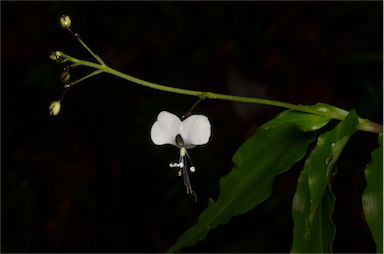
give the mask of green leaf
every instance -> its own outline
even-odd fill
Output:
[[[335,173],[334,167],[343,149],[351,136],[356,130],[358,123],[358,118],[354,111],[350,111],[352,112],[332,130],[319,136],[316,146],[305,163],[304,168],[300,175],[292,206],[292,212],[294,224],[293,241],[291,252],[316,252],[323,253],[332,251],[332,244],[335,233],[335,227],[332,221],[332,214],[334,207],[335,198],[330,187],[330,182]]]
[[[327,104],[323,103],[318,103],[314,105],[300,105],[297,107],[303,110],[308,109],[314,110],[320,113],[321,114],[323,114],[328,117],[336,119],[343,119],[347,116],[349,112],[343,109],[341,109],[332,105]]]
[[[379,136],[379,146],[372,154],[372,160],[370,164],[368,164],[365,170],[365,175],[367,183],[367,186],[363,193],[362,202],[364,213],[366,219],[376,244],[376,253],[383,253],[383,170],[383,147],[382,145],[383,141],[382,132]]]
[[[309,111],[314,113],[305,113],[301,111],[289,110],[283,112],[269,122],[269,127],[275,127],[289,123],[296,125],[300,130],[305,131],[314,131],[319,129],[325,126],[332,118],[337,119],[342,119],[346,117],[349,112],[331,105],[323,103],[318,103],[314,105],[299,105],[295,108],[305,111]]]
[[[234,155],[233,160],[235,167],[229,174],[220,180],[220,192],[217,201],[209,200],[208,206],[199,217],[197,223],[187,230],[167,252],[176,252],[186,247],[191,246],[204,239],[209,231],[221,224],[225,224],[233,217],[249,211],[269,197],[271,193],[274,178],[278,175],[288,170],[293,164],[302,159],[306,152],[307,147],[313,140],[313,133],[300,131],[298,126],[305,121],[306,116],[308,121],[307,128],[311,129],[310,123],[318,127],[320,120],[307,113],[297,114],[284,113],[279,119],[279,125],[273,120],[267,123],[257,130],[254,135],[242,145]]]
[[[330,118],[328,117],[316,115],[295,111],[288,110],[281,113],[267,124],[271,127],[277,127],[281,125],[285,125],[289,123],[294,124],[301,130],[304,131],[312,131],[317,130],[321,128],[327,124],[330,120]]]

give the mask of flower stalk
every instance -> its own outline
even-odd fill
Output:
[[[259,98],[238,96],[217,93],[206,91],[201,91],[185,89],[163,85],[143,80],[133,76],[126,74],[108,66],[104,62],[99,56],[94,53],[80,37],[79,34],[73,32],[70,28],[71,22],[68,16],[62,16],[60,22],[61,20],[62,27],[69,31],[78,41],[94,58],[98,63],[75,58],[60,51],[53,52],[50,56],[51,59],[60,63],[69,62],[73,63],[68,67],[85,66],[95,69],[95,71],[88,75],[76,81],[65,85],[66,89],[85,80],[93,76],[103,73],[107,73],[118,77],[136,84],[144,86],[149,88],[177,94],[199,97],[199,100],[193,105],[192,110],[200,101],[207,99],[223,100],[237,102],[259,104],[279,107],[316,115],[327,117],[331,119],[342,120],[347,116],[348,111],[329,105],[321,104],[317,107],[312,107],[303,105],[299,105],[273,100]],[[383,126],[377,123],[359,117],[359,122],[358,129],[362,131],[377,133],[382,133]]]
[[[105,64],[100,64],[76,58],[63,53],[62,55],[66,61],[72,62],[75,66],[85,66],[96,69],[96,71],[92,73],[94,75],[89,75],[76,82],[77,83],[97,74],[103,73],[107,73],[118,77],[136,84],[144,86],[149,88],[177,94],[199,97],[200,99],[198,102],[205,99],[223,100],[237,102],[259,104],[280,107],[311,114],[313,114],[331,118],[331,119],[342,120],[344,119],[348,112],[344,110],[336,108],[337,111],[318,110],[307,106],[294,104],[273,100],[259,98],[238,96],[216,93],[212,92],[192,90],[162,85],[137,78],[114,69]],[[376,133],[382,132],[382,125],[375,123],[363,118],[359,118],[359,130]]]

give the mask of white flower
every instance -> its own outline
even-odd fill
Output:
[[[187,189],[187,193],[196,196],[192,189],[188,175],[186,157],[190,160],[192,165],[189,169],[192,173],[196,170],[186,149],[190,149],[198,145],[203,145],[208,143],[211,133],[211,126],[207,117],[203,115],[192,115],[182,121],[175,115],[165,111],[163,111],[158,114],[157,120],[153,125],[150,132],[153,143],[157,145],[171,144],[179,148],[180,152],[179,163],[170,163],[170,167],[176,167],[180,168],[179,175],[183,175],[184,183]]]
[[[211,133],[211,128],[210,123],[207,117],[203,115],[192,115],[183,121],[182,121],[175,115],[166,111],[163,111],[158,114],[157,120],[152,127],[151,132],[151,138],[153,142],[157,145],[170,144],[180,147],[176,142],[176,136],[180,135],[186,148],[191,148],[197,145],[201,145],[206,144],[209,140]]]

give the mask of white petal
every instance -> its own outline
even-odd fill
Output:
[[[181,123],[180,130],[180,134],[183,139],[185,145],[201,145],[206,144],[209,140],[211,133],[211,126],[209,121],[207,117],[203,115],[192,115],[186,119]]]
[[[153,125],[150,132],[151,138],[154,144],[158,145],[169,144],[176,145],[175,141],[176,137],[179,133],[179,129],[181,124],[181,120],[175,115],[165,111],[163,111],[158,114],[157,120]]]

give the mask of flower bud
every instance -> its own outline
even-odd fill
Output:
[[[62,72],[60,77],[61,77],[62,82],[67,83],[69,81],[70,77],[70,73],[67,71],[63,71],[65,72]]]
[[[50,59],[51,59],[59,63],[65,62],[64,61],[64,56],[62,52],[60,51],[57,51],[53,52],[50,56],[49,54]]]
[[[60,110],[61,106],[60,101],[55,101],[51,103],[49,107],[50,113],[50,115],[55,116],[60,112]]]
[[[60,18],[60,23],[62,28],[65,29],[70,30],[71,22],[71,20],[69,16],[63,15]]]

